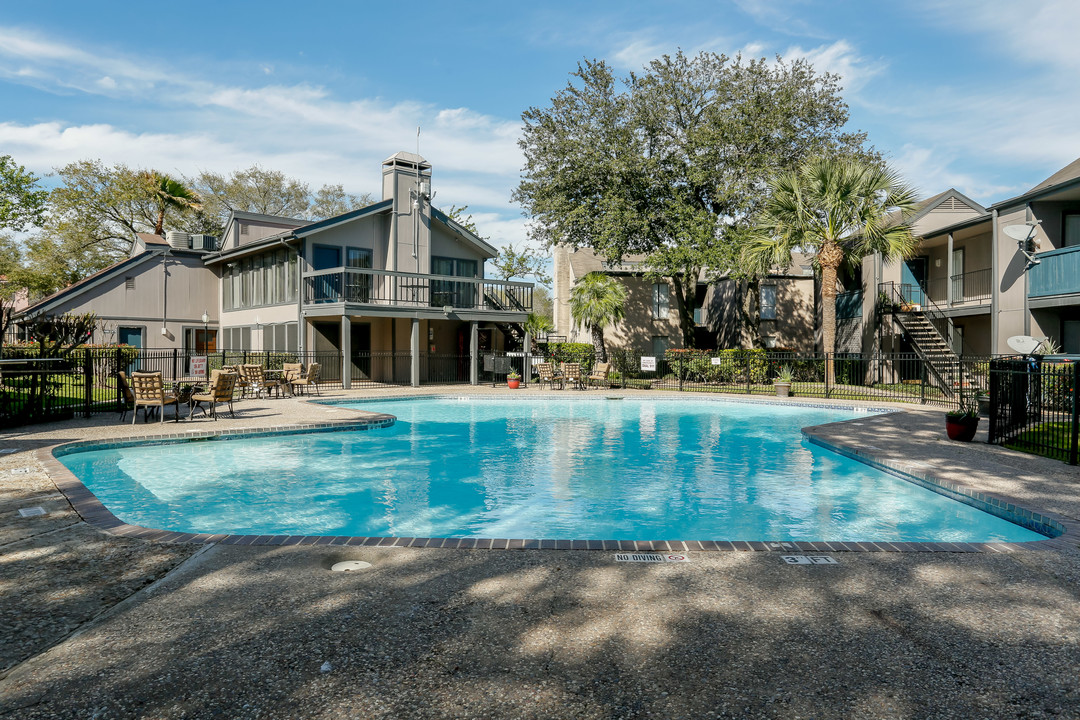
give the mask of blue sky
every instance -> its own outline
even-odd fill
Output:
[[[399,150],[414,150],[416,125],[423,126],[420,152],[433,163],[437,206],[468,204],[483,233],[499,245],[525,239],[525,219],[509,199],[522,163],[516,143],[523,109],[547,103],[582,58],[605,59],[624,74],[676,49],[809,59],[819,69],[841,74],[853,129],[866,130],[872,143],[926,196],[953,186],[985,204],[1023,192],[1080,155],[1080,44],[1075,39],[1080,7],[1074,0],[910,0],[899,4],[857,0],[765,0],[634,2],[461,3],[265,2],[172,6],[119,2],[6,3],[0,11],[0,150],[40,174],[84,157],[190,175],[204,169],[225,173],[257,163],[318,184],[342,183],[348,191],[379,193],[379,161]]]

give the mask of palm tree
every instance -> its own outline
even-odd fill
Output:
[[[789,267],[792,261],[791,254],[794,248],[815,256],[822,278],[822,330],[828,382],[833,382],[832,355],[835,351],[837,277],[840,266],[846,262],[857,263],[866,255],[878,252],[889,262],[910,255],[916,245],[908,218],[916,205],[915,191],[885,166],[853,158],[818,157],[804,162],[797,170],[780,173],[769,182],[770,195],[764,207],[761,221],[746,247],[745,262],[762,275],[774,266]]]
[[[552,319],[545,315],[531,312],[528,315],[523,327],[531,336],[535,338],[548,333],[555,328]]]
[[[571,315],[576,325],[585,327],[591,331],[594,350],[599,362],[607,362],[607,358],[603,330],[605,326],[622,320],[625,315],[624,308],[627,296],[626,288],[617,280],[601,272],[591,272],[586,275],[572,289],[569,300]]]
[[[153,171],[143,173],[153,202],[157,209],[157,216],[154,233],[158,235],[163,235],[165,215],[168,209],[176,209],[182,211],[202,209],[201,200],[197,193],[170,177]]]

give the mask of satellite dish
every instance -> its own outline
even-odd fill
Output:
[[[1043,339],[1027,336],[1012,336],[1007,339],[1007,343],[1010,348],[1019,353],[1025,355],[1030,355],[1042,344]]]
[[[1015,240],[1020,241],[1026,240],[1031,234],[1034,228],[1034,225],[1022,224],[1020,225],[1013,225],[1005,226],[1003,229],[1006,235]]]

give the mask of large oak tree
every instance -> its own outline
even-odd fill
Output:
[[[557,243],[590,248],[613,264],[630,254],[645,254],[644,268],[649,276],[671,278],[684,339],[693,344],[693,307],[697,282],[703,271],[710,277],[726,275],[748,280],[753,297],[758,276],[739,264],[741,241],[769,194],[767,179],[779,171],[795,168],[805,157],[828,152],[874,156],[865,146],[865,134],[846,131],[848,114],[836,76],[815,71],[809,62],[734,58],[707,52],[690,57],[681,52],[652,61],[641,72],[618,78],[602,60],[581,62],[569,83],[544,107],[532,107],[523,113],[524,129],[520,144],[526,158],[521,181],[513,196],[532,219],[531,236],[547,246]],[[747,314],[750,332],[756,333],[756,322]]]

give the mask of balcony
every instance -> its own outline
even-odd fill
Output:
[[[532,310],[533,283],[397,272],[360,268],[333,268],[304,274],[303,303],[307,306],[330,304],[342,304],[407,309],[434,308],[499,313],[528,312]]]
[[[1080,245],[1037,254],[1040,264],[1032,266],[1028,273],[1028,298],[1040,298],[1067,295],[1080,294]]]
[[[928,281],[925,293],[929,300],[942,308],[970,304],[984,304],[990,302],[992,291],[992,270],[988,268],[945,277],[936,278]]]

